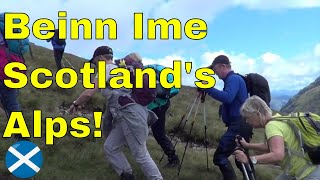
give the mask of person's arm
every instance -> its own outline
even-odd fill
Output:
[[[284,141],[282,136],[274,136],[270,138],[268,142],[270,147],[270,152],[268,153],[256,156],[257,162],[257,163],[262,164],[275,164],[279,162],[284,159],[285,155]]]
[[[243,137],[240,141],[241,145],[245,148],[257,151],[264,152],[269,152],[269,148],[267,143],[266,142],[264,143],[247,143],[245,139]],[[236,143],[238,143],[238,141],[236,138]]]
[[[225,103],[231,103],[234,99],[238,91],[239,87],[239,81],[234,75],[233,77],[229,77],[227,81],[225,83],[225,87],[223,91],[218,90],[215,88],[205,89],[205,93],[206,91],[210,96],[219,101]]]
[[[257,151],[264,152],[268,152],[269,150],[267,143],[249,143],[247,147],[249,149],[251,149]]]
[[[81,106],[87,103],[95,93],[99,90],[98,87],[98,80],[99,79],[95,78],[94,83],[94,88],[92,89],[86,89],[73,103],[70,107],[68,111],[69,111],[69,112],[74,110],[75,109],[79,106]]]
[[[270,148],[270,152],[265,154],[255,156],[256,159],[258,164],[276,164],[281,161],[285,157],[285,153],[284,142],[283,138],[284,137],[276,135],[278,136],[274,136],[269,139],[268,142]],[[237,160],[243,163],[248,163],[248,160],[245,154],[241,151],[238,150],[234,152]]]
[[[53,36],[45,41],[50,42],[53,38],[55,36]],[[55,31],[51,31],[49,32],[53,32]]]

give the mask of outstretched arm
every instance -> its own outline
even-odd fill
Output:
[[[245,139],[243,137],[240,141],[241,145],[245,148],[250,149],[257,151],[264,152],[264,153],[269,152],[269,148],[267,143],[266,142],[264,143],[247,143]],[[236,138],[236,142],[238,143],[238,141]]]
[[[96,92],[98,92],[99,88],[98,90],[98,82],[97,78],[95,78],[94,83],[94,88],[92,89],[86,89],[74,102],[70,107],[68,111],[69,111],[69,112],[74,110],[77,106],[81,106],[87,103]]]
[[[207,89],[204,90],[209,94],[207,95],[209,95],[215,99],[221,102],[226,103],[231,103],[234,99],[238,91],[239,87],[239,81],[238,79],[234,77],[230,77],[225,83],[225,87],[223,91],[221,91],[215,88]]]

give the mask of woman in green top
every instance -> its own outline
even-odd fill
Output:
[[[252,96],[245,101],[240,110],[241,114],[253,128],[264,128],[267,141],[266,143],[261,143],[257,144],[253,143],[248,143],[243,139],[239,142],[246,148],[251,149],[264,152],[265,153],[255,156],[251,156],[250,158],[253,164],[276,164],[280,163],[281,168],[284,170],[284,174],[277,177],[277,180],[294,179],[292,178],[301,179],[305,179],[309,180],[320,179],[320,165],[313,165],[310,160],[307,156],[303,157],[299,156],[295,153],[287,154],[286,148],[294,150],[298,152],[301,151],[300,148],[298,139],[296,139],[294,132],[289,125],[284,122],[278,121],[271,121],[272,117],[272,111],[266,104],[262,99],[257,96]],[[248,163],[248,159],[246,155],[240,150],[236,150],[234,154],[237,160],[243,163]]]

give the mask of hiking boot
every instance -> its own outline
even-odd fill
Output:
[[[166,168],[177,168],[181,165],[180,164],[179,158],[177,158],[173,159],[169,160],[169,162],[163,167]]]
[[[135,180],[135,178],[133,174],[127,173],[122,173],[120,177],[120,180]]]

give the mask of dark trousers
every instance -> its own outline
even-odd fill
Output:
[[[231,168],[225,168],[223,167],[229,166],[231,165],[228,159],[229,156],[233,154],[237,145],[235,141],[236,134],[242,136],[249,143],[253,134],[252,131],[252,127],[249,126],[244,120],[239,118],[240,119],[235,120],[235,122],[229,125],[227,130],[220,139],[218,147],[215,152],[213,159],[213,163],[218,166],[222,169],[221,171],[225,170],[226,171],[221,173],[225,175],[231,175],[236,173],[234,171],[231,166]],[[237,166],[241,171],[242,172],[241,164],[237,161],[235,161],[235,162]],[[248,150],[246,150],[246,153],[248,153]]]
[[[156,108],[152,110],[158,117],[158,119],[151,127],[153,134],[158,144],[160,145],[164,152],[168,157],[169,162],[172,161],[176,160],[178,158],[175,154],[175,150],[173,145],[170,140],[165,134],[165,130],[166,112],[170,105],[170,101],[168,101],[168,103],[162,106]]]
[[[54,55],[56,63],[57,69],[58,70],[60,70],[62,67],[61,63],[64,52],[64,49],[54,49]]]
[[[18,90],[16,89],[9,88],[3,83],[5,82],[1,80],[0,83],[0,99],[4,110],[7,116],[8,119],[8,121],[12,112],[20,112],[21,110],[20,103],[19,105],[18,98]],[[19,127],[18,126],[17,120],[14,125],[15,128]]]

